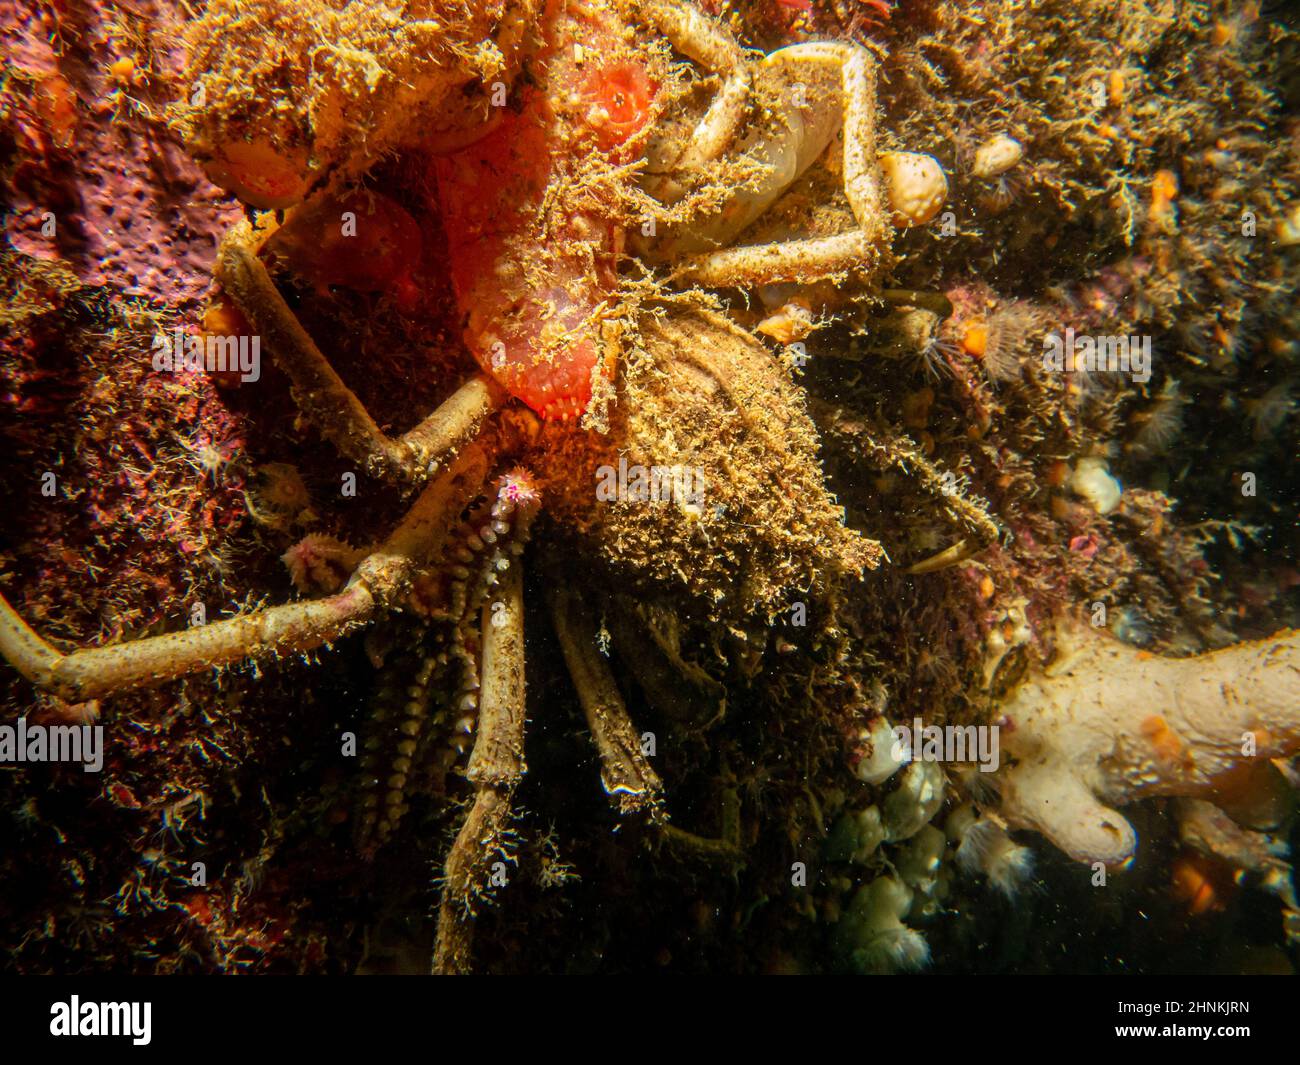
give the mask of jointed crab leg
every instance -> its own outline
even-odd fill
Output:
[[[0,596],[0,651],[30,682],[73,704],[172,680],[186,674],[265,654],[306,651],[343,635],[370,618],[376,610],[376,599],[364,584],[358,584],[325,599],[281,606],[179,632],[63,655],[39,637]]]
[[[874,58],[860,46],[829,42],[796,45],[802,59],[839,66],[844,104],[843,127],[845,192],[859,228],[829,237],[801,239],[761,245],[736,247],[691,257],[675,274],[676,278],[712,287],[744,286],[785,281],[810,282],[851,269],[872,270],[889,240],[887,213],[883,206],[880,171],[876,161],[876,139],[874,105],[876,97],[876,70]]]
[[[484,604],[482,615],[483,647],[477,735],[465,776],[475,787],[475,799],[447,857],[433,964],[434,973],[450,974],[470,972],[475,900],[487,892],[492,855],[504,853],[505,833],[514,792],[525,771],[524,754],[525,693],[522,567],[517,559],[504,573],[498,586],[499,594]]]
[[[615,798],[622,813],[656,809],[662,805],[662,782],[642,752],[639,737],[620,694],[610,668],[596,648],[596,627],[581,596],[557,584],[552,586],[551,609],[556,632],[600,757],[602,783],[607,794]]]
[[[409,581],[414,568],[441,544],[465,505],[475,496],[487,474],[487,460],[479,447],[471,447],[423,491],[403,521],[381,545],[361,562],[343,591],[323,599],[288,604],[182,631],[64,655],[37,635],[0,595],[0,652],[27,680],[67,701],[80,702],[169,681],[185,675],[265,655],[303,652],[340,638],[394,603]]]
[[[394,476],[419,483],[432,474],[443,459],[476,436],[485,418],[501,404],[505,394],[485,375],[473,375],[427,419],[396,440],[383,433],[355,394],[343,382],[285,302],[260,259],[249,248],[229,239],[219,255],[217,275],[223,287],[267,344],[276,361],[291,379],[295,398],[303,412],[342,453],[377,476]]]
[[[722,77],[723,83],[702,119],[698,123],[681,154],[671,163],[671,172],[692,172],[718,158],[732,141],[747,112],[750,93],[750,75],[739,45],[692,6],[660,0],[643,0],[639,5],[642,12],[672,43],[678,50],[705,69]],[[648,188],[651,194],[663,199],[672,178],[666,175]]]
[[[951,517],[966,530],[966,535],[944,550],[909,567],[906,572],[911,575],[921,575],[943,569],[968,559],[1001,538],[1003,529],[981,501],[969,497],[960,491],[954,474],[943,471],[923,453],[921,449],[904,435],[891,432],[877,423],[868,426],[860,420],[843,417],[839,408],[830,404],[814,403],[812,409],[819,428],[827,435],[840,437],[851,443],[855,451],[882,469],[897,469],[911,477],[922,489],[939,501]]]

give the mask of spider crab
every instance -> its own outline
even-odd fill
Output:
[[[523,546],[545,495],[550,521],[635,584],[674,586],[719,620],[776,614],[798,591],[821,590],[879,563],[880,546],[845,527],[817,464],[818,437],[799,389],[765,345],[714,310],[700,290],[855,277],[869,286],[889,263],[890,208],[875,149],[875,64],[861,46],[832,42],[795,45],[755,61],[718,25],[688,6],[659,0],[532,3],[474,3],[464,23],[438,22],[438,4],[406,4],[422,13],[391,40],[410,64],[397,78],[373,52],[362,85],[304,47],[285,92],[325,79],[306,114],[247,104],[191,110],[182,126],[213,177],[254,206],[294,209],[280,227],[269,217],[235,227],[219,253],[217,280],[287,377],[304,418],[366,472],[419,491],[404,519],[380,543],[358,550],[306,542],[298,552],[303,586],[325,594],[169,634],[64,654],[41,638],[0,598],[0,653],[34,685],[76,703],[264,656],[296,655],[341,639],[386,614],[414,620],[408,643],[391,657],[403,698],[379,714],[366,737],[358,843],[373,851],[397,829],[421,770],[474,741],[464,773],[474,799],[446,861],[434,970],[470,968],[475,906],[490,893],[491,858],[505,850],[513,794],[524,772]],[[442,217],[465,345],[477,366],[432,413],[399,436],[386,435],[299,322],[271,275],[284,266],[323,285],[393,285],[399,307],[425,298],[403,269],[411,211],[383,193],[355,190],[378,153],[424,152],[426,181],[404,199]],[[554,591],[550,611],[602,765],[602,783],[624,813],[643,812],[669,832],[660,779],[643,754],[580,591]],[[835,157],[852,222],[844,232],[737,246],[733,242],[823,155]],[[192,42],[199,68],[265,46],[246,16],[257,7],[290,44],[310,31],[287,3],[230,1],[211,5]],[[597,498],[595,484],[620,463],[702,470],[705,498]],[[356,206],[359,243],[333,251],[321,220]],[[366,13],[349,4],[334,13],[336,35]],[[348,93],[361,94],[360,122],[339,122]],[[635,232],[639,258],[627,255],[626,233]],[[259,66],[244,64],[260,93]]]

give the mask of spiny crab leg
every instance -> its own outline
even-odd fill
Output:
[[[972,557],[980,551],[983,545],[973,545],[965,539],[960,539],[949,547],[907,568],[904,573],[914,576],[936,572],[958,564]]]
[[[843,127],[844,190],[859,228],[829,237],[798,239],[761,245],[735,247],[690,257],[674,274],[675,279],[712,287],[747,286],[787,281],[810,282],[851,269],[873,270],[889,240],[887,212],[882,197],[882,182],[876,158],[875,106],[877,73],[874,58],[861,46],[831,42],[820,42],[793,46],[805,60],[839,66],[844,104]]]
[[[66,701],[76,703],[173,680],[192,673],[234,664],[244,659],[304,652],[340,638],[370,619],[377,611],[391,608],[408,584],[416,567],[441,545],[465,505],[477,494],[487,474],[487,459],[480,447],[467,447],[453,464],[426,487],[394,533],[358,565],[345,589],[324,599],[286,604],[178,632],[64,654],[38,636],[0,595],[0,653],[30,682]]]
[[[909,575],[921,575],[943,569],[967,560],[1001,538],[1003,529],[980,501],[968,497],[961,492],[955,475],[949,471],[942,471],[906,436],[891,432],[878,424],[866,425],[858,419],[844,419],[836,406],[818,403],[813,407],[816,423],[825,434],[846,438],[859,453],[882,469],[898,469],[943,505],[949,516],[966,530],[967,534],[945,549],[909,567],[906,571]]]
[[[476,436],[483,422],[504,400],[504,392],[486,376],[476,373],[421,423],[395,440],[383,433],[355,394],[343,382],[285,302],[257,254],[233,240],[227,240],[218,259],[217,276],[226,292],[266,342],[272,355],[291,380],[295,399],[302,411],[345,457],[362,464],[370,474],[421,483],[447,457]]]
[[[600,655],[596,645],[596,627],[586,605],[576,591],[554,584],[550,595],[553,623],[600,758],[602,783],[606,793],[615,799],[624,814],[646,810],[655,813],[662,805],[662,782],[642,752],[640,739],[620,694],[610,667]]]
[[[681,152],[669,168],[671,173],[693,172],[720,157],[732,141],[747,112],[751,89],[749,72],[740,46],[692,6],[663,0],[643,0],[638,6],[646,19],[654,24],[677,49],[704,69],[722,78],[722,85]],[[648,191],[657,198],[664,199],[674,179],[668,173],[648,186]]]
[[[506,830],[514,792],[526,769],[524,759],[525,689],[522,565],[517,559],[504,571],[495,595],[484,603],[481,619],[483,642],[477,735],[465,775],[475,789],[475,799],[447,857],[432,971],[445,975],[470,972],[475,904],[487,891],[492,855],[505,853]]]

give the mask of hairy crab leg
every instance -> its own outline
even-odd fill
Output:
[[[874,58],[860,46],[828,42],[796,46],[809,61],[836,64],[840,70],[843,99],[844,189],[859,228],[829,237],[801,239],[726,249],[690,257],[674,273],[674,278],[711,287],[746,286],[788,281],[811,282],[854,268],[874,273],[890,240],[889,217],[882,198],[882,180],[876,158],[875,102],[877,73]]]
[[[474,802],[447,856],[432,971],[443,974],[465,973],[470,970],[476,900],[487,892],[492,855],[505,853],[506,829],[515,790],[524,773],[525,682],[522,566],[517,560],[503,572],[497,595],[484,605],[481,617],[483,643],[478,732],[465,776],[475,788]]]
[[[707,71],[722,77],[722,85],[682,151],[669,167],[669,173],[648,184],[648,191],[659,200],[670,195],[674,180],[670,173],[692,172],[720,157],[733,140],[748,110],[751,91],[751,79],[741,48],[731,37],[693,7],[663,0],[643,0],[638,6],[643,16],[660,30],[678,50]]]
[[[906,572],[911,575],[921,575],[943,569],[966,560],[1002,538],[1003,530],[981,500],[970,498],[961,492],[955,475],[949,471],[942,471],[906,436],[894,433],[876,424],[867,425],[863,419],[845,417],[837,406],[818,402],[811,406],[815,421],[822,432],[849,442],[857,452],[881,469],[896,469],[912,478],[920,488],[939,501],[952,519],[966,530],[967,534],[944,550],[909,567]]]
[[[619,692],[612,671],[596,648],[596,627],[585,603],[577,593],[556,583],[550,595],[552,618],[568,669],[575,686],[600,758],[602,784],[607,794],[615,799],[622,814],[648,810],[653,814],[662,806],[662,782],[642,752],[640,738]]]
[[[452,744],[436,752],[433,773],[440,780],[450,767],[451,759],[469,746],[481,692],[478,646],[466,645],[486,599],[493,598],[501,577],[521,556],[540,505],[540,495],[526,471],[517,468],[502,475],[486,501],[474,510],[447,539],[440,556],[450,580],[447,591],[449,607],[442,615],[430,613],[429,621],[451,622],[447,631],[425,629],[423,646],[404,657],[399,654],[397,668],[407,670],[405,678],[394,686],[401,695],[399,706],[379,706],[366,739],[362,768],[367,783],[357,824],[356,840],[363,853],[372,853],[388,840],[408,808],[407,782],[414,761],[421,760],[420,741],[432,732],[429,710],[431,684],[450,680],[439,671],[453,663],[460,665],[460,685],[450,703],[431,716],[453,730]],[[420,598],[420,581],[417,577],[414,598]]]
[[[30,682],[66,701],[76,703],[166,682],[190,674],[266,655],[304,652],[342,637],[392,605],[408,584],[415,567],[444,541],[463,508],[477,493],[487,474],[487,459],[479,447],[471,447],[426,488],[392,534],[358,565],[345,589],[327,598],[287,604],[177,632],[63,654],[36,634],[0,595],[0,654]]]
[[[383,433],[355,394],[342,381],[283,299],[261,260],[251,250],[234,241],[227,241],[219,255],[217,275],[222,285],[251,324],[265,338],[274,358],[291,380],[295,399],[304,413],[344,456],[363,465],[371,474],[383,477],[394,476],[419,483],[436,471],[439,464],[478,434],[483,422],[504,401],[504,392],[484,374],[473,375],[427,419],[395,440]]]

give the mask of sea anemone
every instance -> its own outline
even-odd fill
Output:
[[[956,855],[959,867],[969,874],[981,873],[987,877],[989,885],[1008,898],[1013,897],[1032,876],[1034,865],[1033,855],[1030,849],[1016,843],[1003,826],[987,818],[970,825],[963,834]]]
[[[1150,454],[1161,453],[1168,449],[1181,433],[1183,429],[1183,409],[1189,401],[1181,395],[1179,381],[1169,377],[1151,405],[1133,415],[1130,423],[1137,427],[1130,445],[1133,450]]]
[[[1018,378],[1024,357],[1038,344],[1046,326],[1045,314],[1032,304],[1022,301],[1013,301],[1000,308],[988,320],[989,337],[983,363],[986,374],[994,381],[1006,381]]]
[[[1019,378],[1024,359],[1046,327],[1044,314],[1027,301],[1011,301],[985,317],[969,319],[960,325],[958,348],[971,358],[978,361],[991,382],[1008,382]]]
[[[882,876],[859,889],[837,930],[837,936],[845,946],[853,968],[862,973],[883,973],[899,971],[914,971],[928,964],[930,957],[929,947],[921,934],[903,923],[903,918],[911,906],[914,894],[895,876]]]
[[[953,365],[962,350],[960,340],[949,333],[950,324],[932,311],[916,310],[904,315],[898,330],[901,342],[901,350],[912,353],[917,369],[935,382],[945,376],[954,376]]]
[[[1286,381],[1271,389],[1258,398],[1246,401],[1244,405],[1248,412],[1253,425],[1252,436],[1256,442],[1262,442],[1277,432],[1283,424],[1296,410],[1296,401],[1292,393],[1294,382]]]

